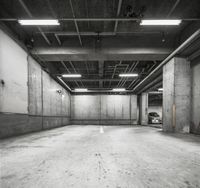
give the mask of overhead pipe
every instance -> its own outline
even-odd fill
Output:
[[[155,85],[162,82],[162,75],[159,76],[154,80],[141,89],[140,92],[141,93],[146,91],[153,87],[155,86],[153,85]]]
[[[122,81],[123,83],[124,78],[122,77],[117,85],[118,88],[121,84]],[[129,67],[129,64],[127,64],[126,67],[123,72],[127,72]],[[118,76],[119,76],[119,75],[118,74]]]
[[[159,82],[157,83],[151,87],[146,90],[145,92],[149,92],[148,93],[152,91],[154,91],[159,88],[162,87],[162,82]]]
[[[78,73],[76,70],[75,66],[74,66],[72,61],[69,61],[70,64],[76,74]],[[80,81],[82,86],[84,86],[82,82]]]
[[[70,70],[69,70],[63,61],[61,61],[61,63],[65,69],[66,69],[69,74],[71,74]],[[78,87],[80,87],[77,81],[76,80],[74,81]]]
[[[133,66],[130,70],[129,73],[133,72],[137,66],[139,62],[140,61],[136,61],[135,65],[134,63]],[[129,79],[127,78],[126,77],[124,81],[120,87],[123,87],[127,81]]]
[[[132,91],[136,91],[136,89],[148,80],[151,79],[152,76],[159,70],[170,60],[178,53],[189,45],[190,45],[190,43],[194,40],[199,37],[200,33],[200,29],[199,29],[194,33],[184,42],[175,50],[164,60],[152,71],[151,72],[148,76],[144,78],[141,82],[134,87]]]

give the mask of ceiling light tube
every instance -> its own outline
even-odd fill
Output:
[[[119,74],[119,77],[137,77],[139,75],[136,73],[122,73],[124,74]]]
[[[162,94],[164,92],[154,91],[151,91],[147,93],[151,94]]]
[[[158,91],[163,91],[163,88],[159,88]]]
[[[112,91],[119,92],[126,91],[126,89],[124,88],[113,88]]]
[[[86,88],[75,88],[75,90],[73,91],[78,92],[87,92],[89,90]]]
[[[54,25],[60,25],[60,24],[58,20],[44,20],[40,19],[42,20],[18,20],[18,22],[22,25],[35,25],[39,26]]]
[[[80,78],[81,76],[81,74],[63,74],[62,77],[67,78]]]
[[[153,26],[162,25],[179,25],[181,22],[181,20],[141,20],[140,26],[141,25],[149,25]]]

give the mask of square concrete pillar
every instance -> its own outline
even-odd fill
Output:
[[[148,93],[142,93],[140,97],[140,104],[139,108],[140,120],[140,124],[143,125],[148,125]]]
[[[190,62],[183,58],[172,58],[163,68],[163,131],[170,132],[176,132],[187,133],[189,132],[190,118],[190,113],[191,91],[191,83],[190,81],[191,79]]]

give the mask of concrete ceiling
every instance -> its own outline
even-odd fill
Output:
[[[84,87],[96,90],[104,90],[115,87],[125,87],[130,90],[145,77],[185,39],[194,29],[199,27],[200,5],[199,0],[156,0],[152,1],[146,0],[56,0],[0,0],[0,21],[15,34],[16,38],[23,42],[28,48],[34,57],[38,59],[43,67],[55,78],[64,73],[78,73],[82,74],[82,78],[77,80],[67,79],[62,80],[72,89],[79,87]],[[42,19],[59,19],[61,26],[43,27],[22,27],[16,21],[20,18],[27,19],[31,18]],[[174,19],[179,18],[184,20],[180,26],[157,27],[150,27],[140,26],[139,22],[141,18],[148,19]],[[132,79],[120,79],[118,74],[124,72],[137,72],[139,77]]]

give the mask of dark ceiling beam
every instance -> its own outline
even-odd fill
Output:
[[[59,45],[61,45],[62,44],[60,39],[58,35],[56,34],[54,34],[55,37]]]
[[[119,0],[118,3],[117,13],[117,17],[119,17],[122,3],[123,0]],[[116,33],[117,32],[118,22],[116,19],[114,29],[114,33]]]
[[[128,72],[129,64],[125,64],[125,66],[122,72],[123,73],[127,73]],[[118,89],[121,84],[125,79],[123,76],[118,83],[117,85]]]
[[[98,66],[99,73],[99,77],[102,78],[103,77],[104,69],[104,61],[102,60],[98,62],[99,68]],[[102,88],[103,86],[103,81],[101,78],[99,81],[99,87]]]
[[[137,66],[139,62],[140,61],[135,61],[137,62],[133,63],[129,71],[129,73],[134,72],[134,71]],[[127,83],[125,82],[129,81],[128,78],[125,78],[121,85],[119,86],[122,87]],[[133,80],[132,78],[132,81],[136,79],[135,77]]]
[[[18,0],[21,5],[24,9],[28,16],[33,19],[33,17],[32,13],[31,13],[26,5],[23,0]],[[41,34],[45,40],[48,44],[49,46],[51,43],[45,34],[44,34],[42,30],[38,25],[37,27],[38,29]]]
[[[158,72],[160,72],[165,64],[169,62],[172,58],[185,49],[190,45],[198,38],[200,37],[200,29],[199,29],[194,33],[184,42],[175,50],[160,63],[152,72],[150,72],[148,76],[147,76],[134,87],[132,91],[134,92],[138,90],[138,88],[142,87],[142,85],[146,85],[151,82],[152,82],[152,80]]]
[[[188,57],[189,61],[192,61],[197,58],[200,57],[200,49],[197,49],[195,52]]]
[[[61,61],[62,66],[64,67],[68,74],[69,73],[70,75],[71,72],[67,67],[63,61]],[[72,81],[75,82],[78,87],[79,87],[79,85],[77,81],[76,80]]]
[[[80,33],[77,21],[75,19],[74,21],[74,22],[76,30],[78,37],[81,47],[83,47],[83,45]],[[73,5],[72,0],[69,0],[70,6],[71,7],[72,15],[74,19],[76,18],[74,9]],[[87,70],[87,72],[89,72],[87,66],[87,65],[86,61],[85,63]],[[81,84],[83,85],[82,81]]]
[[[172,50],[167,48],[121,48],[117,49],[109,48],[98,49],[88,48],[67,48],[63,47],[58,48],[48,47],[41,48],[37,47],[39,48],[35,48],[30,52],[34,55],[38,55],[46,61],[90,61],[111,60],[120,60],[143,61],[141,60],[147,61],[151,61],[155,60],[159,61],[164,59],[165,58],[170,54]]]
[[[171,16],[171,15],[174,11],[180,2],[180,0],[176,0],[172,7],[168,13],[166,17],[167,17],[167,18]]]
[[[160,75],[151,82],[143,87],[144,88],[140,88],[142,89],[137,92],[139,94],[143,92],[145,92],[151,90],[151,88],[155,88],[156,85],[161,83],[162,85],[162,74]]]
[[[139,23],[141,20],[140,18],[136,18],[128,17],[129,18],[124,17],[120,18],[121,17],[117,18],[113,17],[109,18],[90,18],[84,17],[80,18],[76,17],[75,18],[71,17],[73,18],[58,18],[56,19],[63,22],[68,21],[84,22],[93,21],[98,22],[98,21],[102,22],[102,21],[106,22],[106,21],[110,22],[111,21],[115,22],[116,21],[121,21],[126,22],[135,21]],[[18,21],[18,19],[16,18],[0,18],[0,21],[5,21],[9,22]],[[183,21],[200,21],[200,18],[179,18]],[[147,18],[149,19],[160,20],[158,19],[162,20],[167,18]]]
[[[85,0],[86,13],[87,17],[88,19],[89,17],[88,4],[88,0]],[[88,20],[88,29],[90,26],[90,24]]]
[[[80,32],[78,33],[82,36],[114,36],[119,35],[136,34],[160,34],[161,36],[162,32],[160,31],[126,31],[122,32],[98,32],[100,33],[94,32]],[[77,32],[73,32],[61,31],[46,31],[42,33],[49,34],[54,34],[58,36],[76,36],[78,35]]]
[[[113,79],[114,77],[118,66],[122,64],[122,61],[122,60],[118,62],[120,63],[118,63],[114,66],[114,70],[113,70],[111,78]],[[111,80],[109,83],[109,89],[111,86]]]
[[[81,46],[83,46],[82,41],[80,34],[79,28],[76,20],[74,19],[76,18],[74,10],[73,5],[71,0],[69,0],[72,13],[74,20],[75,27],[77,32],[79,41]]]
[[[114,82],[118,82],[122,79],[118,78],[63,78],[64,81],[69,82],[79,81],[86,82],[111,82],[109,81]],[[128,78],[127,81],[131,81],[134,79]]]
[[[158,90],[158,88],[162,87],[162,82],[163,81],[159,82],[154,85],[147,90],[145,91],[148,92],[154,91]]]
[[[79,74],[79,71],[78,73],[72,61],[69,61],[70,65],[73,69],[75,74]],[[81,80],[80,82],[82,86],[84,86]],[[79,84],[78,83],[78,85],[79,85]]]
[[[50,11],[54,18],[57,18],[57,16],[51,4],[50,0],[46,0],[48,6]],[[61,45],[62,44],[59,38],[59,36],[54,33],[54,35],[59,45]],[[43,32],[44,34],[46,33],[44,32]]]

